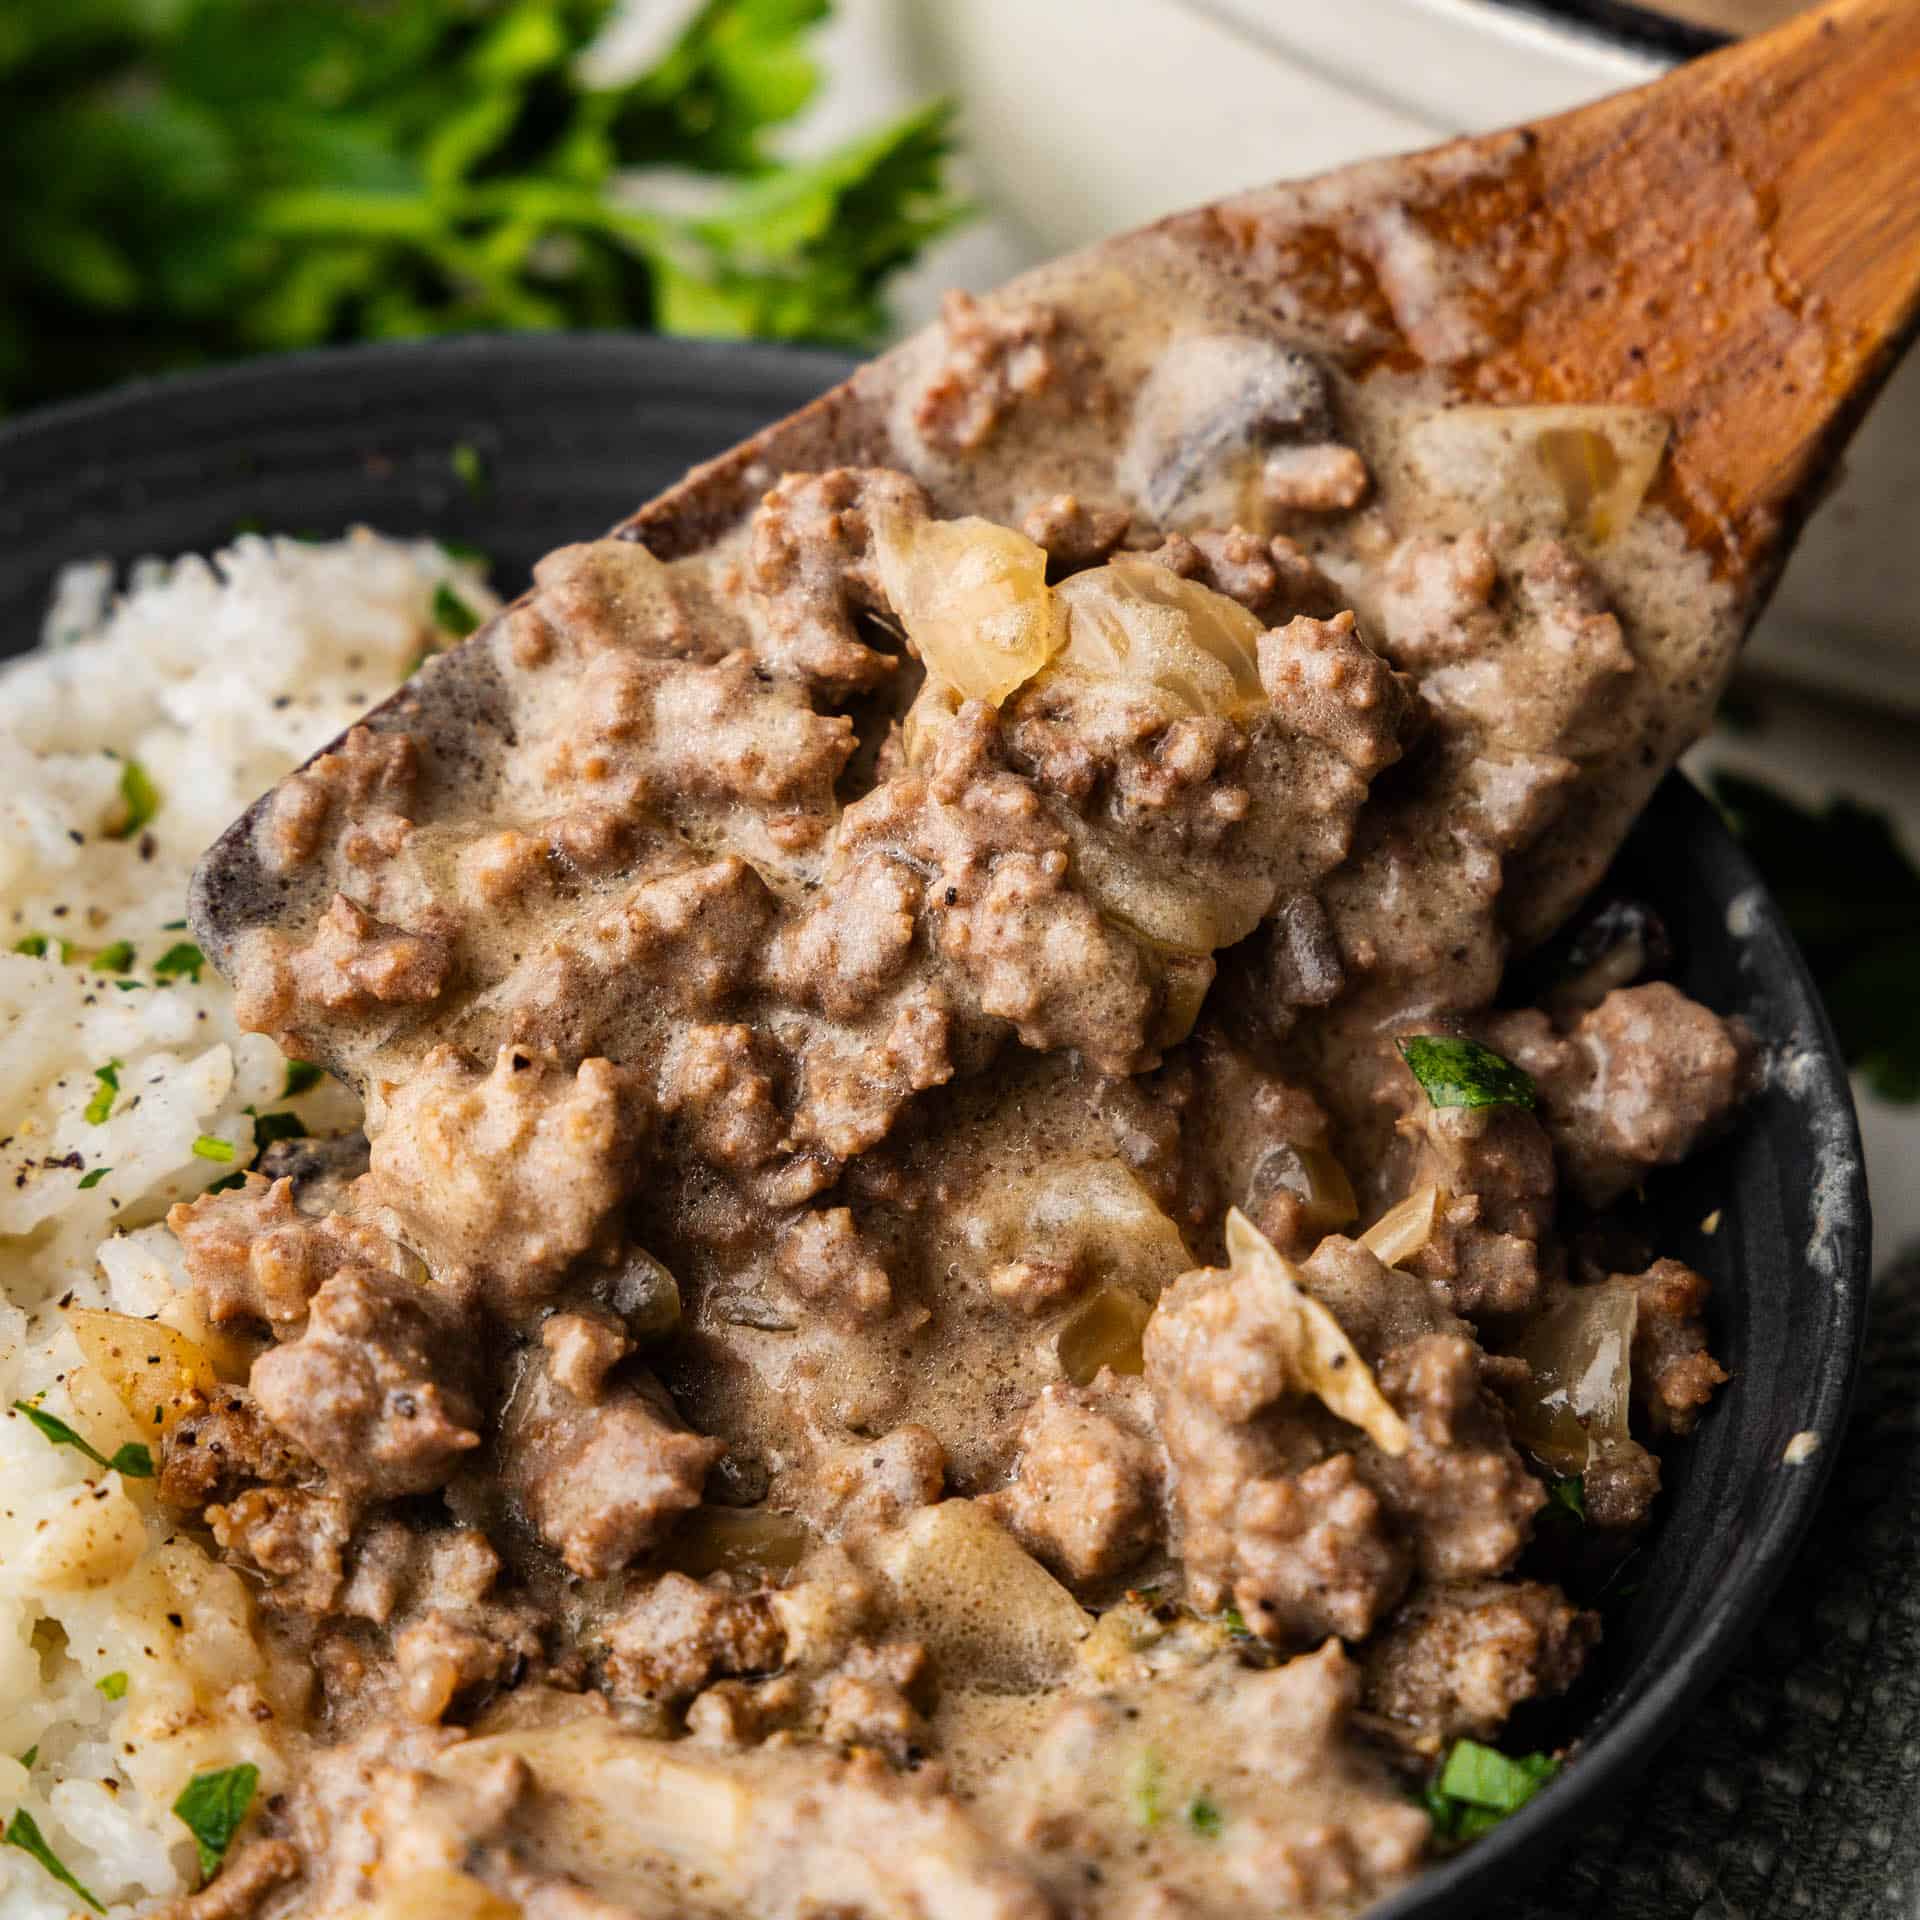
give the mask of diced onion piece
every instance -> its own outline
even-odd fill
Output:
[[[217,1374],[208,1355],[187,1336],[164,1324],[104,1310],[69,1308],[66,1316],[89,1366],[107,1382],[146,1439],[167,1435],[182,1416],[203,1406],[218,1386]]]
[[[1266,704],[1258,667],[1259,620],[1237,602],[1139,555],[1119,554],[1104,566],[1073,575],[1056,592],[1067,613],[1067,638],[1058,666],[1097,677],[1151,685],[1191,714],[1235,715]]]
[[[958,1214],[953,1227],[964,1275],[981,1281],[996,1268],[1018,1259],[1071,1268],[1089,1281],[1113,1281],[1148,1298],[1193,1264],[1177,1228],[1133,1173],[1119,1161],[1087,1157],[1045,1163],[1027,1174],[987,1179]]]
[[[1254,1198],[1262,1198],[1276,1191],[1287,1191],[1301,1202],[1303,1225],[1318,1236],[1334,1232],[1352,1223],[1358,1216],[1358,1201],[1348,1175],[1339,1160],[1325,1148],[1280,1146],[1264,1153],[1252,1174],[1251,1185]]]
[[[1063,1372],[1076,1386],[1088,1386],[1104,1367],[1120,1375],[1140,1375],[1144,1370],[1142,1338],[1151,1311],[1139,1295],[1105,1287],[1088,1299],[1062,1329],[1055,1347]]]
[[[739,1759],[685,1741],[669,1742],[633,1735],[601,1719],[584,1716],[574,1724],[511,1730],[461,1742],[436,1758],[431,1770],[457,1781],[485,1782],[503,1755],[525,1762],[541,1790],[526,1821],[545,1857],[574,1866],[656,1882],[663,1873],[696,1875],[704,1890],[730,1904],[747,1899],[758,1862],[754,1848],[767,1816]]]
[[[1430,1238],[1445,1198],[1442,1190],[1434,1184],[1417,1189],[1393,1207],[1359,1237],[1359,1243],[1367,1248],[1383,1266],[1396,1267],[1422,1250]]]
[[[1093,1620],[1061,1585],[974,1501],[954,1498],[919,1510],[874,1542],[873,1559],[892,1587],[904,1629],[926,1644],[945,1680],[1003,1692],[1022,1692],[1058,1684],[1071,1669]]]
[[[1664,414],[1628,406],[1464,406],[1430,415],[1413,424],[1405,442],[1415,478],[1460,508],[1465,523],[1507,518],[1528,525],[1564,528],[1600,543],[1615,537],[1634,519],[1660,466],[1670,434],[1670,422]]]
[[[1240,888],[1234,898],[1224,898],[1220,889],[1141,862],[1135,849],[1114,842],[1078,815],[1070,815],[1064,823],[1072,840],[1075,878],[1104,916],[1168,955],[1180,958],[1203,957],[1239,940],[1257,924],[1261,902],[1258,889]]]
[[[884,591],[910,642],[932,675],[964,696],[997,705],[1035,673],[1061,648],[1065,635],[1063,613],[1045,579],[1047,557],[1043,549],[1017,532],[976,516],[958,520],[883,521],[874,544]]]
[[[741,1509],[704,1505],[681,1521],[663,1550],[665,1564],[697,1578],[720,1572],[786,1572],[798,1564],[812,1538],[805,1524],[790,1514],[764,1507]]]
[[[365,1920],[521,1920],[522,1907],[471,1876],[448,1868],[409,1871],[396,1877],[359,1909]]]
[[[1513,1399],[1515,1437],[1541,1461],[1559,1473],[1583,1473],[1591,1456],[1609,1451],[1630,1439],[1631,1350],[1637,1321],[1637,1295],[1630,1282],[1613,1280],[1574,1287],[1566,1298],[1532,1324],[1514,1350],[1531,1367],[1531,1383]]]
[[[1225,1240],[1235,1284],[1261,1290],[1276,1322],[1291,1335],[1286,1361],[1290,1387],[1316,1397],[1336,1415],[1363,1430],[1381,1451],[1395,1457],[1406,1453],[1411,1438],[1403,1419],[1381,1393],[1376,1379],[1332,1313],[1311,1295],[1298,1268],[1281,1254],[1237,1207],[1227,1215]]]

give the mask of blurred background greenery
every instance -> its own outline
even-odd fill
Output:
[[[138,374],[269,350],[470,330],[610,327],[867,344],[883,329],[885,281],[964,213],[947,184],[948,112],[934,102],[804,162],[782,162],[769,138],[808,106],[820,79],[808,45],[831,0],[716,0],[665,9],[669,32],[635,35],[615,0],[5,0],[0,26],[0,408],[17,409]],[[662,168],[682,176],[675,191],[661,192]]]

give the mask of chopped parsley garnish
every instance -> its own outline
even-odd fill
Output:
[[[204,952],[194,942],[178,942],[168,948],[154,964],[152,970],[157,978],[168,978],[185,974],[196,984],[206,963]]]
[[[1164,1765],[1158,1749],[1149,1747],[1139,1753],[1132,1766],[1128,1786],[1128,1798],[1134,1818],[1139,1825],[1148,1829],[1158,1826],[1163,1816]]]
[[[161,804],[161,796],[148,774],[138,761],[130,757],[122,765],[119,787],[123,815],[119,822],[107,831],[107,837],[124,841],[134,836],[154,818]]]
[[[486,492],[487,476],[484,460],[478,449],[471,442],[459,441],[450,449],[449,462],[455,476],[471,496],[480,497]]]
[[[51,1444],[72,1447],[99,1466],[131,1478],[152,1478],[154,1471],[150,1450],[137,1441],[125,1444],[110,1458],[102,1454],[63,1420],[23,1400],[12,1402],[14,1410],[25,1416]]]
[[[97,1912],[105,1913],[106,1909],[99,1899],[80,1882],[58,1857],[45,1840],[32,1817],[23,1807],[15,1811],[0,1839],[6,1845],[20,1849],[33,1857],[54,1880],[70,1890]]]
[[[1468,1039],[1439,1034],[1406,1037],[1398,1041],[1399,1051],[1434,1107],[1474,1108],[1505,1105],[1533,1108],[1536,1097],[1534,1083],[1527,1073],[1487,1047]]]
[[[162,923],[162,931],[184,931],[189,923],[184,919],[177,919]]]
[[[111,943],[95,952],[90,965],[93,971],[124,974],[132,969],[135,959],[135,948],[130,941],[122,939]]]
[[[90,1190],[99,1185],[104,1178],[113,1171],[112,1166],[98,1166],[85,1173],[78,1183],[78,1190]]]
[[[1587,1516],[1584,1500],[1584,1481],[1581,1475],[1549,1477],[1547,1486],[1550,1502],[1584,1523]]]
[[[125,992],[143,990],[148,983],[136,980],[121,978],[111,982],[117,991]]]
[[[1920,1100],[1920,1004],[1912,990],[1920,969],[1920,873],[1887,815],[1840,796],[1815,812],[1753,780],[1723,773],[1713,779],[1714,793],[1753,855],[1787,920],[1824,999],[1844,1056],[1880,1097],[1905,1103]]]
[[[1521,1808],[1560,1771],[1560,1761],[1542,1752],[1513,1758],[1476,1741],[1457,1740],[1423,1798],[1438,1837],[1460,1841],[1473,1839]]]
[[[48,950],[48,937],[41,933],[32,933],[15,942],[11,950],[15,954],[30,957],[44,957]]]
[[[1195,1833],[1207,1838],[1217,1837],[1224,1823],[1224,1817],[1219,1807],[1203,1792],[1191,1800],[1184,1811],[1187,1824]]]
[[[211,1880],[218,1871],[254,1797],[259,1777],[257,1766],[247,1763],[194,1776],[173,1804],[172,1812],[188,1827],[195,1841],[203,1882]]]
[[[1240,1641],[1250,1640],[1253,1636],[1241,1610],[1235,1605],[1230,1604],[1222,1610],[1220,1618],[1233,1639]]]
[[[236,1150],[232,1143],[220,1137],[202,1133],[193,1140],[191,1151],[195,1156],[215,1162],[230,1162],[235,1158]]]
[[[262,1149],[278,1141],[304,1137],[308,1129],[296,1114],[286,1111],[278,1111],[254,1117],[254,1134],[256,1149]]]
[[[306,1061],[288,1058],[283,1098],[294,1098],[316,1086],[323,1077],[323,1069],[317,1065]]]
[[[36,1743],[19,1756],[19,1763],[30,1771],[37,1762],[38,1752],[38,1747]]]
[[[125,1671],[115,1671],[104,1676],[95,1683],[96,1689],[109,1701],[118,1701],[124,1698],[129,1689],[129,1677]]]
[[[443,581],[436,586],[432,601],[432,615],[435,622],[442,630],[456,638],[466,638],[481,624],[480,615],[447,583]]]
[[[94,1070],[94,1078],[98,1084],[85,1109],[83,1117],[89,1124],[102,1125],[111,1116],[119,1091],[118,1070],[122,1063],[117,1058]]]
[[[453,539],[442,539],[439,543],[442,551],[450,558],[483,568],[491,568],[491,557],[485,550],[466,542]]]

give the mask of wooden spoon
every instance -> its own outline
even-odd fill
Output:
[[[1319,325],[1337,341],[1357,310],[1368,315],[1370,337],[1353,370],[1442,370],[1464,395],[1496,404],[1616,403],[1659,409],[1675,422],[1663,498],[1748,594],[1752,619],[1846,440],[1920,322],[1920,7],[1911,0],[1833,0],[1771,32],[1683,66],[1647,86],[1520,128],[1461,139],[1406,160],[1364,164],[1304,185],[1257,191],[1167,219],[1156,232],[1230,268],[1287,323]],[[745,474],[872,456],[876,423],[859,377],[696,473],[627,523],[660,550],[686,551],[745,504],[735,485]],[[1437,314],[1390,256],[1409,226],[1445,251],[1468,292]]]
[[[1540,938],[1598,877],[1652,786],[1706,724],[1737,650],[1840,449],[1920,317],[1920,5],[1913,0],[1837,0],[1775,31],[1679,69],[1650,86],[1547,121],[1204,206],[1025,275],[980,307],[1007,347],[1000,371],[1017,387],[1022,315],[1091,342],[1122,393],[1211,329],[1314,346],[1352,381],[1424,382],[1430,397],[1500,404],[1615,403],[1664,411],[1674,423],[1669,455],[1652,498],[1671,509],[1721,588],[1714,617],[1642,640],[1632,740],[1609,760],[1582,762],[1582,796],[1506,882],[1506,922],[1518,940]],[[943,513],[978,512],[1016,524],[1035,496],[1031,427],[949,457],[930,451],[914,414],[957,342],[937,325],[868,365],[818,401],[695,472],[616,530],[668,560],[716,546],[737,555],[750,512],[783,471],[901,465],[925,483]],[[259,864],[255,810],[202,862],[194,922],[223,963],[237,933],[266,921],[310,920],[319,905]],[[472,729],[496,698],[480,635],[369,717],[376,730],[404,729],[473,759]],[[1088,494],[1112,496],[1126,404],[1104,419],[1073,395],[1042,429],[1052,484],[1078,484],[1058,447],[1088,449]]]

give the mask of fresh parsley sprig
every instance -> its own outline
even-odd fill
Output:
[[[1534,1082],[1526,1072],[1492,1050],[1473,1040],[1448,1035],[1420,1035],[1401,1038],[1397,1044],[1401,1055],[1433,1106],[1473,1108],[1509,1105],[1531,1110],[1537,1097]]]
[[[1438,1838],[1462,1843],[1477,1837],[1524,1805],[1559,1773],[1561,1762],[1544,1752],[1512,1757],[1474,1740],[1457,1739],[1422,1798]]]
[[[48,399],[140,371],[355,338],[403,338],[452,331],[613,327],[866,343],[882,326],[881,282],[962,213],[943,182],[948,120],[938,107],[913,112],[818,159],[783,165],[770,136],[805,107],[818,83],[807,41],[829,0],[709,0],[645,73],[618,73],[599,39],[615,0],[303,0],[296,7],[265,0],[85,0],[80,6],[15,9],[0,42],[0,407]],[[714,200],[698,218],[649,200],[645,180],[659,168],[691,169],[713,180]],[[160,798],[130,766],[118,834],[137,833]]]
[[[104,1469],[118,1472],[129,1478],[152,1478],[154,1469],[150,1450],[139,1442],[124,1443],[111,1457],[104,1455],[66,1422],[24,1400],[12,1402],[13,1410],[23,1415],[51,1444],[73,1448]]]

